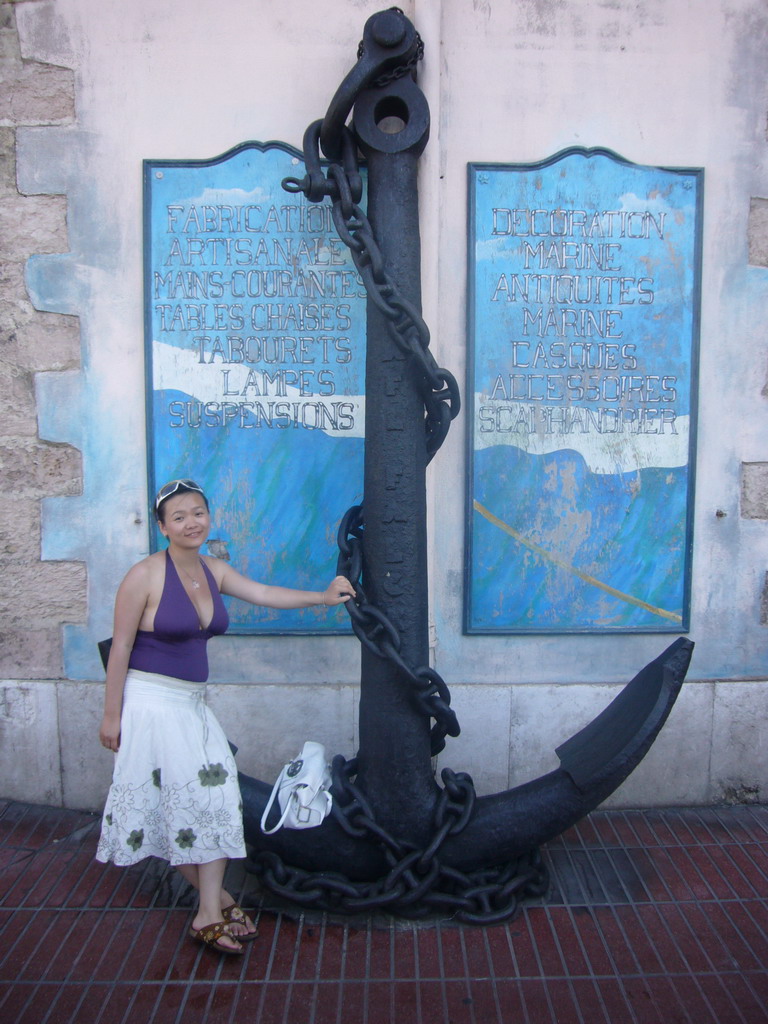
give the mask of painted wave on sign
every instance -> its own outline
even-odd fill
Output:
[[[293,426],[287,429],[262,427],[249,429],[231,423],[226,426],[178,430],[176,444],[156,447],[156,481],[191,476],[203,485],[211,504],[213,526],[208,544],[208,553],[228,559],[237,570],[262,582],[311,590],[323,589],[336,574],[337,547],[336,538],[339,522],[348,508],[362,500],[364,439]],[[350,627],[344,608],[328,611],[322,608],[280,612],[227,600],[233,632],[280,632],[285,630],[315,632],[346,632]],[[154,392],[153,413],[156,421],[167,421],[170,404],[196,402],[199,397],[176,389],[161,389]],[[155,546],[164,547],[158,535]]]
[[[500,446],[516,447],[532,455],[546,455],[565,449],[578,452],[591,472],[598,474],[627,473],[650,468],[683,467],[688,463],[690,443],[690,415],[676,415],[672,423],[649,419],[642,423],[642,432],[624,410],[619,410],[610,417],[603,416],[605,432],[596,431],[585,410],[572,407],[566,410],[569,426],[568,432],[532,432],[527,429],[527,422],[538,410],[521,406],[516,410],[519,421],[516,429],[510,429],[506,437],[497,431],[484,431],[480,412],[481,408],[494,410],[494,401],[478,392],[475,396],[474,445],[477,450]],[[507,416],[511,428],[515,426],[514,417]]]
[[[684,600],[687,473],[686,467],[644,468],[617,474],[593,473],[580,451],[562,450],[534,456],[507,444],[475,452],[479,490],[473,496],[472,556],[475,567],[469,627],[477,631],[543,629],[577,630],[584,621],[602,629],[663,631],[680,630]]]

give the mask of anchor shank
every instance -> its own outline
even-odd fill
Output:
[[[429,665],[428,616],[424,405],[412,357],[400,347],[389,326],[387,316],[369,299],[367,320],[365,494],[364,504],[363,583],[369,600],[387,615],[401,636],[400,659],[412,668]],[[436,791],[430,760],[429,719],[413,705],[413,683],[397,665],[364,647],[362,652],[358,781],[375,808],[377,821],[396,837],[418,842],[428,835]],[[428,132],[428,116],[422,143],[403,152],[382,152],[376,147],[377,135],[383,136],[382,145],[392,146],[392,138],[370,123],[361,135],[357,106],[355,125],[368,166],[368,215],[384,260],[385,270],[405,299],[420,310],[420,243],[418,222],[417,162]]]

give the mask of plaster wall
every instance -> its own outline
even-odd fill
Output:
[[[431,106],[432,137],[420,165],[424,311],[436,359],[463,381],[466,369],[466,163],[538,161],[570,146],[604,146],[637,163],[705,168],[701,373],[691,637],[697,642],[688,682],[653,750],[611,802],[627,806],[764,798],[768,771],[763,725],[768,699],[765,596],[768,565],[768,408],[766,402],[768,347],[762,312],[768,298],[768,217],[767,77],[764,66],[768,13],[761,0],[666,0],[594,2],[415,0],[402,6],[425,41],[419,80]],[[34,365],[37,429],[6,447],[22,481],[29,446],[78,455],[82,462],[82,493],[71,482],[43,491],[38,574],[23,575],[14,595],[22,605],[0,693],[0,769],[5,797],[98,808],[108,785],[111,758],[97,744],[102,677],[95,644],[111,632],[111,599],[124,572],[148,551],[144,407],[141,160],[213,157],[246,140],[279,140],[299,146],[306,124],[320,116],[352,63],[366,18],[385,5],[371,0],[340,0],[321,9],[306,0],[283,6],[261,0],[222,0],[216,5],[178,0],[24,0],[13,5],[21,68],[34,64],[74,75],[74,111],[61,118],[14,120],[17,200],[66,203],[66,233],[26,251],[26,289],[38,315],[80,319],[80,359]],[[662,636],[469,637],[461,634],[466,422],[460,417],[429,471],[431,588],[434,664],[449,684],[463,730],[439,762],[471,772],[481,793],[517,784],[555,767],[554,747],[590,720],[671,638]],[[359,644],[350,637],[225,637],[211,644],[211,701],[238,747],[243,770],[267,779],[309,735],[348,757],[355,751]],[[52,656],[34,673],[30,631],[60,630],[60,668]],[[52,612],[55,590],[44,574],[54,566],[73,600]]]

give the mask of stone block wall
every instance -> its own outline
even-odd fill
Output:
[[[25,263],[32,254],[67,252],[67,205],[65,196],[28,196],[19,192],[16,181],[16,132],[19,127],[63,126],[75,122],[75,88],[73,71],[21,57],[14,2],[0,4],[0,277],[0,479],[0,569],[5,583],[0,589],[0,676],[30,680],[58,678],[62,675],[62,623],[81,621],[85,616],[85,566],[80,563],[41,561],[41,501],[48,497],[78,494],[82,487],[80,453],[70,445],[46,442],[39,439],[34,377],[39,372],[76,369],[80,358],[79,324],[76,317],[35,311],[25,288]]]

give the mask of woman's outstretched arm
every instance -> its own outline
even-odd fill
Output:
[[[284,610],[297,609],[321,605],[333,607],[345,602],[356,595],[354,589],[345,577],[338,576],[322,591],[308,591],[264,584],[244,576],[222,560],[207,560],[216,579],[221,593],[241,599],[252,604]],[[211,566],[212,561],[217,563]]]

